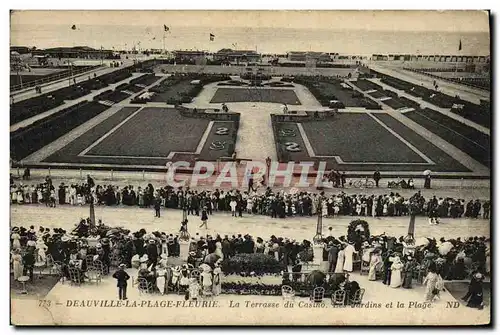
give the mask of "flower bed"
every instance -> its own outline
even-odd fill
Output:
[[[260,276],[268,274],[278,274],[285,270],[285,266],[273,257],[269,255],[258,253],[251,254],[239,254],[222,262],[222,270],[225,275],[234,274],[239,274],[245,276],[251,276],[255,275]]]
[[[70,107],[32,124],[26,128],[23,128],[11,134],[11,157],[16,160],[22,159],[69,132],[73,129],[98,115],[109,107],[96,102],[83,102],[75,106]]]
[[[281,296],[281,284],[238,283],[239,282],[221,282],[222,294],[248,295]],[[314,287],[314,286],[307,283],[295,282],[286,283],[286,285],[291,286],[295,292],[295,296],[304,297],[309,297]],[[325,298],[331,297],[333,293],[330,285],[324,285],[325,291]]]

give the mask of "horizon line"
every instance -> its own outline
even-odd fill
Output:
[[[389,29],[370,29],[361,27],[357,28],[356,27],[348,28],[328,28],[306,27],[289,27],[285,26],[281,27],[265,26],[251,27],[243,25],[236,25],[232,27],[207,25],[181,25],[183,26],[169,25],[170,30],[177,28],[211,28],[215,30],[220,29],[232,29],[236,28],[255,29],[267,28],[268,29],[299,30],[311,30],[334,31],[362,31],[385,32],[390,32],[394,33],[403,32],[412,32],[416,33],[425,32],[455,33],[455,34],[480,33],[491,34],[491,30],[465,30],[455,31],[451,30],[429,29],[416,30],[402,29],[395,30]],[[83,23],[77,25],[82,26],[103,26],[110,27],[114,26],[145,27],[153,27],[157,25],[137,24],[116,24],[112,23],[88,24]],[[33,23],[20,23],[12,24],[12,21],[10,25],[10,31],[15,26],[33,26],[37,25],[48,26],[66,26],[69,24],[61,23],[45,23],[41,24]],[[159,24],[158,28],[162,28]]]

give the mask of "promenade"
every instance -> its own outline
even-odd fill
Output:
[[[116,83],[107,86],[98,90],[94,90],[89,94],[73,100],[65,100],[65,103],[61,105],[49,110],[17,123],[10,126],[10,131],[12,132],[24,127],[26,127],[39,120],[47,117],[62,110],[77,104],[80,102],[85,101],[92,100],[96,96],[105,91],[114,90],[118,86],[124,83],[129,83],[131,80],[143,75],[139,73],[133,73],[131,77]],[[62,86],[55,89],[58,89],[67,86],[67,82]],[[81,80],[86,80],[89,78],[85,78]]]
[[[481,90],[447,81],[433,78],[428,76],[405,70],[398,66],[386,64],[381,64],[373,61],[369,63],[369,67],[376,71],[419,85],[423,85],[429,89],[434,89],[433,81],[435,80],[439,87],[439,91],[453,97],[458,94],[460,98],[476,104],[480,104],[480,99],[490,100],[490,92],[485,90]]]

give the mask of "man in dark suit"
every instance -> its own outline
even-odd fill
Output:
[[[335,272],[335,270],[337,263],[339,249],[335,242],[331,241],[328,250],[328,256],[329,268],[329,272]]]
[[[381,178],[381,175],[379,171],[377,169],[374,173],[373,178],[376,184],[376,187],[379,187],[379,182]]]
[[[158,258],[158,248],[155,241],[156,240],[150,239],[148,244],[146,248],[146,252],[148,256],[148,268],[151,264],[153,270],[156,266]]]
[[[119,269],[113,274],[113,278],[117,279],[117,284],[119,295],[119,299],[122,300],[127,300],[126,294],[127,292],[127,282],[130,277],[125,270],[125,264],[120,264]]]
[[[154,200],[155,217],[156,217],[160,218],[160,211],[161,203],[161,199],[159,197]]]

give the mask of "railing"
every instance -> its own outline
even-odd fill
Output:
[[[100,64],[95,66],[86,66],[82,68],[73,69],[73,73],[64,71],[64,73],[56,73],[56,74],[32,81],[26,83],[14,85],[10,87],[10,91],[12,92],[27,88],[34,87],[38,85],[50,82],[61,79],[63,79],[77,75],[86,72],[92,71],[100,67]]]

